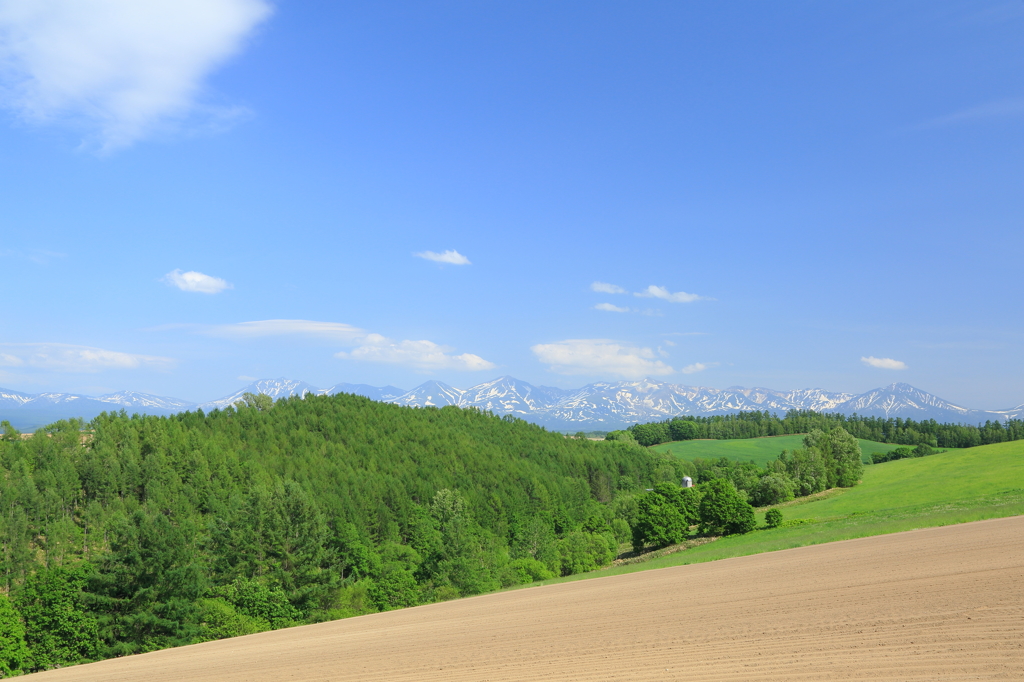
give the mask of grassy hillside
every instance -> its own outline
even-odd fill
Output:
[[[1024,514],[1024,442],[1016,441],[959,450],[922,458],[901,460],[866,467],[862,483],[854,488],[829,491],[811,501],[799,500],[779,506],[785,520],[783,527],[726,538],[644,563],[619,567],[592,573],[588,577],[700,562],[854,538]],[[757,518],[763,523],[762,509]]]
[[[746,439],[676,441],[653,446],[654,451],[667,453],[686,460],[692,460],[698,458],[711,459],[723,457],[738,461],[753,461],[761,466],[777,458],[781,451],[802,447],[803,435],[778,436]],[[882,443],[858,438],[865,460],[874,452],[888,452],[898,447],[904,447],[898,444]]]

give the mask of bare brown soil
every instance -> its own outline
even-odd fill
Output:
[[[37,674],[43,681],[252,682],[287,680],[418,680],[953,680],[1024,679],[1024,516],[814,546],[734,559],[526,589],[203,644]]]

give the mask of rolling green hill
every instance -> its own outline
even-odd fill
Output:
[[[200,410],[167,417],[102,414],[87,425],[79,420],[56,422],[26,440],[7,424],[0,436],[0,643],[12,632],[32,654],[20,670],[29,671],[480,593],[541,578],[584,571],[610,563],[630,526],[613,514],[615,498],[682,475],[681,462],[634,444],[568,438],[521,420],[453,407],[407,408],[350,395],[292,397],[274,403],[268,396],[246,394],[243,405],[205,414]]]
[[[640,564],[621,566],[576,577],[591,577],[700,562],[854,538],[1024,514],[1024,441],[1014,441],[952,451],[927,457],[901,460],[865,467],[862,483],[853,488],[828,491],[811,499],[804,498],[778,506],[784,516],[783,527],[729,537]],[[763,524],[764,510],[759,510],[758,518]]]
[[[671,442],[653,446],[654,451],[667,453],[686,460],[692,460],[698,458],[711,459],[723,457],[738,461],[753,461],[761,466],[777,458],[781,450],[791,450],[802,447],[803,435],[788,435],[758,438],[719,440],[692,440]],[[865,461],[874,452],[888,452],[898,447],[905,447],[898,444],[882,443],[858,438]]]

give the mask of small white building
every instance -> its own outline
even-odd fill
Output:
[[[681,484],[683,488],[693,488],[693,482],[692,478],[688,476],[684,476]]]

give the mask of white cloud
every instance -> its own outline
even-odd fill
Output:
[[[895,370],[904,370],[908,367],[904,362],[889,358],[876,358],[872,356],[867,357],[862,357],[861,361],[869,366],[877,368]]]
[[[40,123],[55,122],[84,126],[102,149],[108,150],[129,145],[169,123],[199,113],[215,120],[232,116],[232,110],[197,105],[204,78],[216,67],[240,50],[247,35],[272,12],[266,0],[39,0],[5,0],[0,5],[0,62],[6,90],[4,100],[27,120]]]
[[[618,294],[628,293],[623,288],[613,284],[596,281],[590,285],[591,290],[599,293]]]
[[[4,353],[0,353],[0,366],[15,367],[19,367],[25,365],[24,361],[19,357]]]
[[[357,343],[369,334],[365,330],[343,323],[287,319],[276,319],[236,323],[216,326],[206,329],[206,333],[216,336],[242,338],[253,338],[275,336],[304,336],[324,339],[341,343]]]
[[[464,265],[471,264],[468,258],[454,250],[447,250],[442,253],[436,253],[432,251],[426,251],[413,254],[414,256],[436,262],[455,265]]]
[[[351,351],[337,353],[336,357],[360,361],[404,365],[421,371],[444,370],[474,371],[494,369],[495,365],[474,354],[450,355],[452,349],[426,340],[413,340],[395,341],[377,334],[370,334],[364,339],[364,343]]]
[[[918,126],[920,129],[939,128],[964,123],[969,123],[986,119],[1009,118],[1024,116],[1024,99],[1013,99],[993,101],[965,109],[932,119]]]
[[[253,382],[251,381],[256,381],[259,379],[256,377],[249,376],[245,375],[241,375],[236,378],[241,381],[246,381]]]
[[[530,348],[541,362],[549,364],[552,371],[562,374],[610,374],[632,379],[642,378],[646,376],[662,376],[674,373],[672,367],[656,359],[654,351],[649,348],[627,346],[614,341],[601,339],[566,340],[548,344],[537,344]]]
[[[337,352],[336,357],[360,361],[403,365],[422,371],[446,370],[472,371],[493,369],[496,365],[476,355],[469,353],[454,355],[452,348],[439,345],[427,340],[395,340],[343,323],[302,320],[261,320],[205,328],[204,333],[216,336],[239,339],[278,336],[300,336],[323,339],[332,343],[352,347],[352,350]]]
[[[179,268],[166,274],[162,279],[168,285],[175,286],[183,291],[210,294],[217,294],[234,286],[222,279],[194,271],[182,272]]]
[[[594,306],[594,309],[611,312],[622,313],[628,312],[631,310],[627,307],[620,307],[610,303],[601,303]]]
[[[5,352],[0,354],[0,364],[7,366],[25,366],[41,369],[70,372],[96,372],[113,369],[133,369],[144,368],[167,369],[175,362],[169,358],[127,353],[77,345],[53,343],[27,343],[25,344],[4,344]]]
[[[683,303],[692,302],[704,298],[698,295],[682,292],[671,293],[667,288],[651,285],[642,292],[638,292],[633,295],[640,297],[650,297],[657,298],[676,303]]]
[[[700,372],[708,368],[710,365],[703,363],[694,363],[680,369],[679,371],[684,374],[690,374]]]

